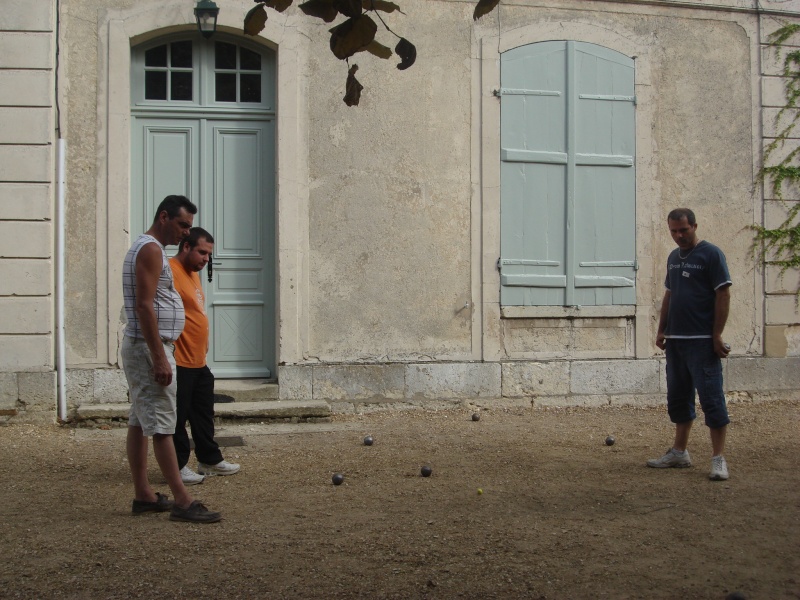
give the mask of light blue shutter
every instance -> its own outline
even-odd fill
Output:
[[[584,305],[635,304],[635,267],[634,76],[633,59],[599,46],[577,42],[554,41],[528,45],[503,53],[501,65],[501,305]]]
[[[564,42],[545,42],[517,48],[502,54],[501,76],[501,304],[506,305],[564,305],[566,285],[565,193],[567,155],[565,94],[566,88],[566,55]]]

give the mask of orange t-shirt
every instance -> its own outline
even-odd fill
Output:
[[[175,343],[175,361],[178,366],[189,368],[200,368],[205,367],[209,341],[209,323],[205,308],[205,300],[198,272],[188,272],[176,257],[172,257],[170,261],[175,287],[180,295],[183,302],[186,316],[185,325],[182,333]]]

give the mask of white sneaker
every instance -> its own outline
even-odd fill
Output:
[[[184,466],[180,472],[181,478],[185,486],[201,484],[205,480],[205,476],[195,472],[187,466]]]
[[[711,471],[709,475],[709,479],[717,481],[721,481],[729,479],[729,474],[725,458],[721,455],[712,457],[711,465],[712,463]]]
[[[691,459],[687,450],[682,453],[675,452],[674,448],[670,448],[663,456],[657,459],[650,459],[646,462],[648,467],[659,468],[683,468],[690,467],[692,464]]]
[[[204,475],[223,475],[221,476],[236,474],[240,469],[240,465],[223,460],[215,465],[210,465],[202,463],[198,463],[198,472]]]

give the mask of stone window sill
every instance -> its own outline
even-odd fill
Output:
[[[618,305],[616,306],[575,306],[571,307],[551,306],[511,306],[501,307],[501,319],[560,318],[609,318],[636,317],[636,305]]]

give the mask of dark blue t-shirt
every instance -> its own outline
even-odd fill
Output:
[[[724,254],[717,246],[705,241],[700,241],[684,259],[680,258],[681,251],[678,247],[669,255],[665,285],[670,292],[670,299],[667,325],[665,333],[666,338],[707,338],[712,336],[713,330],[716,289],[732,283]]]

